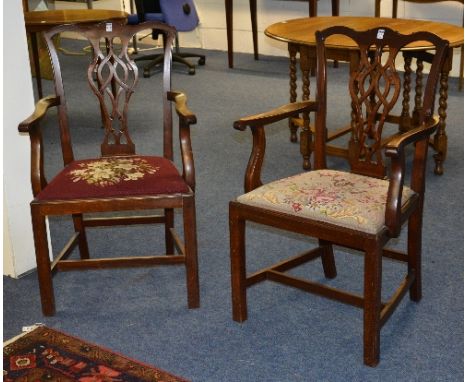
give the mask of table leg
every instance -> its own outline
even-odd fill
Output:
[[[38,95],[39,100],[43,95],[42,88],[42,84],[40,67],[39,52],[38,46],[37,33],[35,32],[31,32],[30,35],[31,46],[32,52],[33,62],[36,78],[36,83]]]
[[[436,154],[434,154],[435,164],[434,172],[438,175],[443,175],[443,162],[446,160],[447,148],[446,121],[447,115],[448,81],[449,72],[452,68],[453,48],[450,48],[442,68],[440,78],[439,105],[438,112],[440,120],[439,126],[434,137],[433,144]]]
[[[228,58],[228,62],[229,68],[233,68],[233,1],[231,0],[225,0],[226,25],[227,31]]]
[[[412,72],[411,67],[412,57],[409,55],[404,55],[404,72],[402,100],[402,109],[399,129],[401,133],[402,132],[407,131],[411,129],[410,105],[411,80],[411,76]]]
[[[332,16],[339,16],[339,9],[340,1],[338,0],[332,0]]]
[[[417,65],[416,74],[415,95],[414,102],[414,107],[412,117],[412,122],[413,126],[418,124],[420,114],[422,111],[422,96],[423,74],[423,69],[424,65],[422,60],[418,58],[416,61]]]
[[[254,57],[255,61],[259,59],[258,54],[258,35],[257,14],[257,0],[249,0],[250,11],[251,17],[252,35],[253,37]]]
[[[381,9],[381,0],[375,0],[374,9],[374,16],[376,17],[380,17]]]
[[[348,145],[348,160],[351,162],[356,160],[360,155],[359,138],[357,135],[358,128],[357,130],[358,118],[352,101],[350,105],[351,109],[350,137]],[[359,62],[360,60],[359,53],[352,51],[350,56],[349,71],[350,74],[359,67]],[[357,84],[354,80],[353,84],[354,88],[354,92],[357,93]]]
[[[317,15],[317,0],[309,0],[309,17],[316,17]],[[332,16],[339,16],[339,0],[331,0],[332,6]],[[316,70],[316,66],[315,59],[312,60],[311,74],[314,78]],[[333,61],[333,66],[334,68],[338,68],[339,64],[337,59]]]
[[[303,81],[302,90],[302,100],[310,100],[310,88],[311,60],[312,53],[310,47],[304,46],[300,46],[300,66],[302,74],[302,83]],[[310,129],[310,122],[308,119],[304,119],[302,130],[300,134],[300,151],[303,157],[303,169],[307,170],[311,170],[311,165],[310,158],[312,150],[312,132]]]
[[[292,44],[288,44],[289,58],[290,62],[289,66],[290,82],[289,80],[290,90],[290,102],[293,103],[297,101],[297,57],[298,49],[297,45]],[[298,125],[294,121],[294,117],[289,118],[290,140],[292,142],[297,142],[297,133]]]
[[[461,47],[461,51],[460,68],[459,81],[458,88],[460,91],[463,90],[464,76],[464,43]]]
[[[137,36],[135,34],[132,38],[133,50],[132,54],[138,54]],[[134,14],[135,10],[134,0],[130,0],[130,13],[133,14]]]
[[[339,0],[332,0],[332,16],[339,16]],[[338,68],[338,61],[336,60],[334,60],[333,65],[334,68]]]
[[[317,0],[309,0],[309,17],[316,17],[317,15]]]

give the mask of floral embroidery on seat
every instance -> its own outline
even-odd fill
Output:
[[[317,170],[293,176],[269,183],[239,197],[238,201],[249,205],[258,206],[291,214],[307,217],[334,224],[371,233],[375,233],[384,225],[386,200],[389,186],[389,181],[359,175],[331,170]],[[403,192],[402,202],[405,203],[414,192],[405,186]]]
[[[80,163],[79,166],[81,168],[69,172],[73,182],[84,181],[89,184],[104,187],[117,184],[123,181],[132,181],[140,179],[146,175],[156,173],[160,167],[154,167],[144,159],[140,158],[105,158],[90,162]]]

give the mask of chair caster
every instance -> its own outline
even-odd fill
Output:
[[[149,78],[150,77],[150,73],[149,69],[144,69],[143,77],[145,78]]]
[[[198,64],[199,65],[205,65],[205,57],[201,57],[200,59],[199,57]]]
[[[195,75],[195,68],[191,67],[190,67],[188,71],[188,74],[191,75]]]

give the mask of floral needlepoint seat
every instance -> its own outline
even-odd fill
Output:
[[[312,218],[316,220],[365,232],[374,234],[384,227],[385,221],[385,211],[389,182],[385,180],[344,172],[329,170],[318,170],[293,176],[275,181],[262,186],[237,198],[238,202],[307,218]],[[414,193],[411,189],[404,187],[401,204],[405,204]]]
[[[158,195],[163,194],[181,194],[189,192],[189,188],[172,162],[162,157],[140,156],[127,156],[92,159],[73,162],[65,168],[38,194],[37,199],[43,200],[85,198],[93,198],[119,196]]]

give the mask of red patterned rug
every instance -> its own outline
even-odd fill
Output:
[[[182,382],[187,380],[170,374],[154,367],[135,361],[111,351],[71,336],[43,326],[39,326],[35,329],[18,337],[5,345],[3,349],[3,356],[4,382],[21,381],[61,381],[66,382],[70,381],[91,382],[142,382],[146,381],[159,382]]]

